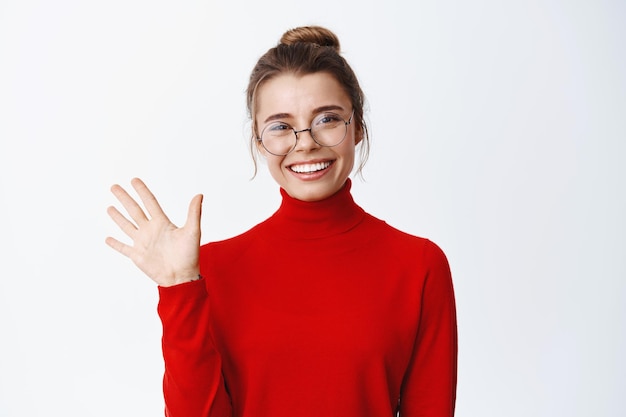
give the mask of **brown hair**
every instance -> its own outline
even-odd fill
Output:
[[[284,73],[292,73],[298,75],[304,75],[319,72],[327,72],[336,78],[350,99],[354,110],[354,118],[357,134],[361,135],[360,162],[357,171],[360,175],[369,153],[369,139],[367,126],[363,117],[365,97],[359,85],[356,75],[347,62],[340,54],[340,42],[334,33],[325,28],[317,26],[305,26],[288,30],[282,36],[278,45],[268,50],[258,61],[251,73],[247,90],[247,108],[249,116],[252,122],[250,147],[255,165],[256,172],[257,138],[259,134],[255,119],[257,90],[264,82]]]

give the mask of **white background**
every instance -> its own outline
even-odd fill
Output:
[[[354,179],[355,200],[373,214],[406,231],[433,239],[448,253],[456,286],[460,342],[457,416],[615,416],[622,413],[626,373],[626,223],[626,53],[626,3],[594,0],[477,0],[387,1],[349,0],[290,1],[0,0],[0,399],[0,416],[162,416],[160,336],[156,287],[127,260],[104,245],[105,235],[122,237],[104,211],[115,202],[108,187],[139,175],[152,187],[172,219],[181,224],[192,195],[204,192],[203,242],[234,236],[271,214],[279,202],[278,189],[262,166],[255,181],[247,149],[248,125],[244,106],[246,81],[254,62],[291,26],[320,23],[335,31],[368,96],[373,151],[362,181]]]

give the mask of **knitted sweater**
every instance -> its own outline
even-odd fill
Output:
[[[431,241],[404,233],[365,212],[352,200],[349,180],[341,191],[322,202],[305,202],[293,199],[282,190],[282,204],[273,216],[237,237],[201,246],[200,255],[201,280],[160,289],[159,313],[163,324],[163,351],[165,362],[164,391],[167,416],[172,417],[384,417],[395,416],[398,411],[402,417],[449,417],[454,415],[456,384],[457,335],[454,295],[449,267],[444,253]]]

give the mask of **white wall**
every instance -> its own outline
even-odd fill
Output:
[[[105,235],[122,236],[104,212],[114,201],[108,186],[140,175],[151,186],[174,221],[183,222],[189,199],[197,192],[205,193],[203,242],[237,234],[269,215],[278,203],[278,190],[264,170],[251,182],[252,166],[246,150],[247,127],[244,106],[246,80],[254,62],[287,28],[303,24],[325,24],[337,33],[369,99],[373,147],[364,182],[355,179],[354,198],[370,212],[411,233],[429,237],[448,252],[455,280],[460,331],[458,416],[616,416],[622,411],[625,381],[626,211],[626,60],[624,52],[626,5],[616,0],[404,1],[323,0],[298,4],[288,0],[179,1],[115,0],[106,2],[21,0],[0,1],[0,315],[0,416],[140,416],[162,414],[160,337],[155,286],[127,261],[104,245]]]

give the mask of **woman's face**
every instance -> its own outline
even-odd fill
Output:
[[[362,139],[358,136],[354,121],[348,127],[345,139],[338,145],[331,147],[321,146],[315,142],[308,131],[299,133],[295,150],[284,156],[278,156],[268,153],[259,142],[259,151],[265,156],[270,173],[277,183],[293,198],[305,201],[318,201],[331,196],[341,189],[353,169],[355,156],[355,146]],[[350,118],[353,109],[349,98],[335,78],[327,73],[319,72],[305,75],[282,74],[263,83],[257,93],[257,112],[255,116],[258,132],[262,132],[266,125],[276,121],[284,122],[297,130],[310,128],[314,118],[325,111],[330,111],[339,115],[346,121]]]

